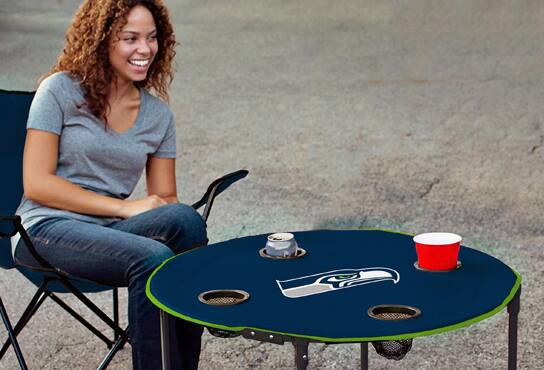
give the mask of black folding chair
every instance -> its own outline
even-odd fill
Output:
[[[0,181],[0,267],[7,269],[16,269],[39,288],[13,328],[0,296],[0,312],[9,337],[0,350],[0,361],[11,344],[13,345],[20,367],[24,370],[28,368],[16,338],[48,296],[104,342],[110,350],[97,369],[106,369],[113,357],[130,339],[128,327],[124,330],[119,326],[118,303],[118,288],[103,285],[73,276],[53,266],[37,252],[21,222],[20,217],[14,214],[23,194],[22,177],[22,159],[28,113],[34,92],[5,91],[0,89],[0,170],[2,174]],[[202,216],[206,222],[214,200],[214,198],[235,182],[243,178],[249,173],[245,170],[240,170],[223,176],[211,183],[203,197],[192,206],[197,209],[205,205]],[[59,298],[56,293],[70,293],[75,296],[113,330],[113,340],[107,337]],[[16,264],[12,257],[9,238],[19,233],[29,251],[42,267],[30,269]],[[113,290],[113,319],[108,316],[83,294],[104,291]]]

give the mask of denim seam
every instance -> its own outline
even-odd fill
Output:
[[[165,237],[161,235],[152,235],[148,236],[145,236],[148,238],[154,240],[160,241],[164,243],[168,241],[169,240]]]
[[[50,239],[38,236],[30,236],[31,240],[33,244],[40,243],[47,245],[49,244],[50,240]]]

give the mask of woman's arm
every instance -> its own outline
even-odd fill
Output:
[[[149,196],[157,195],[168,203],[178,203],[179,201],[177,195],[175,168],[175,159],[171,158],[164,158],[149,156],[146,167],[146,177],[147,191]]]
[[[61,177],[56,175],[59,136],[45,131],[28,129],[26,138],[23,161],[23,180],[25,197],[46,206],[87,214],[101,216],[109,216],[126,218],[167,203],[159,197],[155,196],[133,201],[123,200],[97,194],[82,188]]]

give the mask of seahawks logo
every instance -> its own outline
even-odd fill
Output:
[[[400,276],[397,271],[389,268],[379,267],[371,267],[373,268],[350,269],[344,269],[325,272],[301,277],[287,280],[276,280],[283,295],[289,298],[297,298],[352,287],[389,280],[396,284],[400,281]]]

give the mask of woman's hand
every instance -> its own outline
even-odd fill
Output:
[[[128,218],[134,216],[152,209],[154,209],[167,204],[165,200],[160,197],[156,195],[151,195],[142,199],[136,200],[124,200],[119,211],[119,216],[123,218]]]

